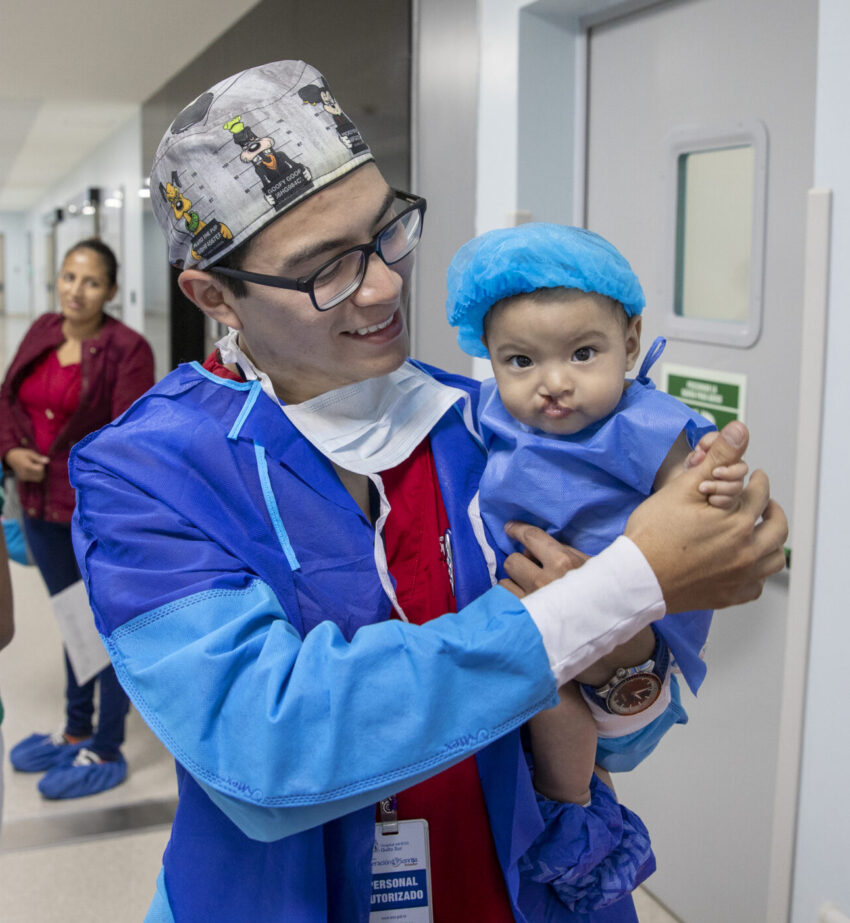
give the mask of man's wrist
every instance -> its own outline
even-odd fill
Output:
[[[576,570],[525,597],[523,603],[540,631],[553,673],[559,686],[573,678],[665,614],[664,600],[654,573],[636,545],[622,535],[611,546]]]

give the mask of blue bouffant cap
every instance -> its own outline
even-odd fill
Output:
[[[493,230],[471,240],[457,251],[448,269],[447,315],[450,324],[458,327],[458,342],[463,350],[473,356],[488,357],[487,349],[481,341],[484,317],[493,305],[504,298],[545,288],[565,287],[605,295],[619,302],[630,317],[641,313],[646,302],[639,281],[626,260],[615,247],[599,235],[581,228],[543,223],[528,223],[513,228]]]

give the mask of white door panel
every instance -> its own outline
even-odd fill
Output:
[[[748,461],[770,471],[773,493],[791,514],[802,312],[806,193],[812,182],[817,10],[816,0],[686,0],[661,5],[592,29],[589,40],[587,191],[587,227],[611,239],[630,261],[645,287],[644,348],[663,330],[661,292],[670,290],[661,274],[670,264],[667,234],[665,140],[672,131],[689,126],[762,121],[768,134],[767,193],[762,333],[753,346],[742,348],[670,338],[662,361],[747,375],[746,419],[753,433]],[[698,700],[685,696],[691,723],[673,731],[639,771],[615,779],[621,798],[645,818],[652,835],[660,868],[648,885],[685,923],[781,923],[768,918],[769,878],[787,610],[787,582],[784,576],[772,580],[758,603],[716,615],[707,653],[709,673]]]

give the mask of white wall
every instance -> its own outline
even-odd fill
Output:
[[[490,230],[511,225],[517,206],[518,112],[519,90],[519,11],[530,0],[479,0],[480,51],[475,233],[480,234]],[[493,375],[489,360],[474,358],[472,375],[481,379]]]
[[[850,454],[846,407],[850,386],[850,366],[846,360],[850,347],[850,266],[846,258],[850,243],[850,121],[847,116],[847,101],[850,96],[850,64],[846,52],[846,37],[850,32],[850,7],[845,0],[821,0],[819,8],[819,41],[815,152],[815,185],[834,189],[826,376],[813,605],[802,778],[792,912],[792,923],[813,923],[823,902],[831,901],[850,916],[850,788],[847,783],[850,760],[850,723],[846,712],[848,664],[850,652],[850,605],[846,581],[850,489],[846,461]]]
[[[124,188],[123,228],[123,254],[118,256],[121,264],[119,278],[123,320],[138,331],[143,329],[144,290],[143,285],[142,202],[137,193],[143,177],[141,157],[141,112],[137,112],[112,135],[87,159],[46,193],[27,214],[26,225],[33,235],[34,306],[36,315],[53,308],[49,303],[46,289],[45,230],[44,216],[79,196],[86,188],[97,187],[104,189]]]
[[[26,234],[26,215],[22,212],[2,212],[0,216],[0,234],[4,234],[5,250],[5,309],[7,315],[26,315],[30,313],[30,281]]]
[[[511,224],[510,217],[517,207],[517,131],[519,40],[519,11],[529,0],[479,0],[480,54],[478,130],[476,184],[476,234]]]
[[[480,45],[476,233],[514,224],[518,211],[529,212],[532,221],[574,222],[577,209],[574,201],[575,143],[583,138],[581,124],[583,113],[577,63],[582,61],[583,41],[579,17],[617,5],[621,0],[479,0]],[[553,175],[564,181],[552,182]]]
[[[520,220],[574,222],[573,182],[576,165],[574,158],[576,103],[576,61],[582,58],[578,15],[613,4],[598,0],[564,0],[557,2],[526,0],[479,0],[480,46],[478,145],[476,183],[476,234],[512,225]],[[536,45],[546,51],[559,48],[560,60],[553,54],[539,54],[536,59],[524,53],[520,69],[520,47]],[[473,374],[481,379],[492,374],[489,360],[473,359]],[[564,183],[546,189],[551,176],[561,176]]]
[[[446,269],[454,251],[474,234],[476,151],[476,119],[479,57],[476,0],[424,0],[415,4],[413,88],[412,189],[428,199],[423,238],[417,251],[412,322],[412,351],[417,358],[457,373],[470,374],[472,360],[457,347],[454,331],[445,323]]]
[[[575,167],[576,63],[579,41],[578,23],[573,16],[563,21],[541,10],[538,2],[519,10],[519,47],[517,143],[517,209],[524,213],[524,221],[569,223],[574,220],[573,188]]]

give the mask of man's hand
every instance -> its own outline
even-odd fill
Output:
[[[18,447],[8,451],[5,457],[6,464],[14,470],[16,476],[20,481],[38,483],[44,480],[46,470],[46,466],[49,462],[49,458],[28,448]]]
[[[510,579],[502,579],[499,584],[520,598],[583,564],[588,559],[587,555],[569,546],[561,544],[541,529],[526,523],[510,522],[505,525],[505,532],[514,540],[522,544],[525,549],[525,554],[513,553],[505,560],[504,569]]]
[[[706,452],[702,460],[642,503],[630,516],[625,533],[642,551],[659,581],[668,611],[674,612],[696,609],[721,608],[753,600],[761,594],[766,577],[782,570],[785,565],[783,546],[788,533],[787,520],[781,507],[770,499],[768,478],[762,471],[755,471],[731,509],[720,509],[709,504],[699,489],[700,484],[711,479],[714,468],[736,466],[745,451],[749,437],[746,427],[738,421],[728,424]]]

